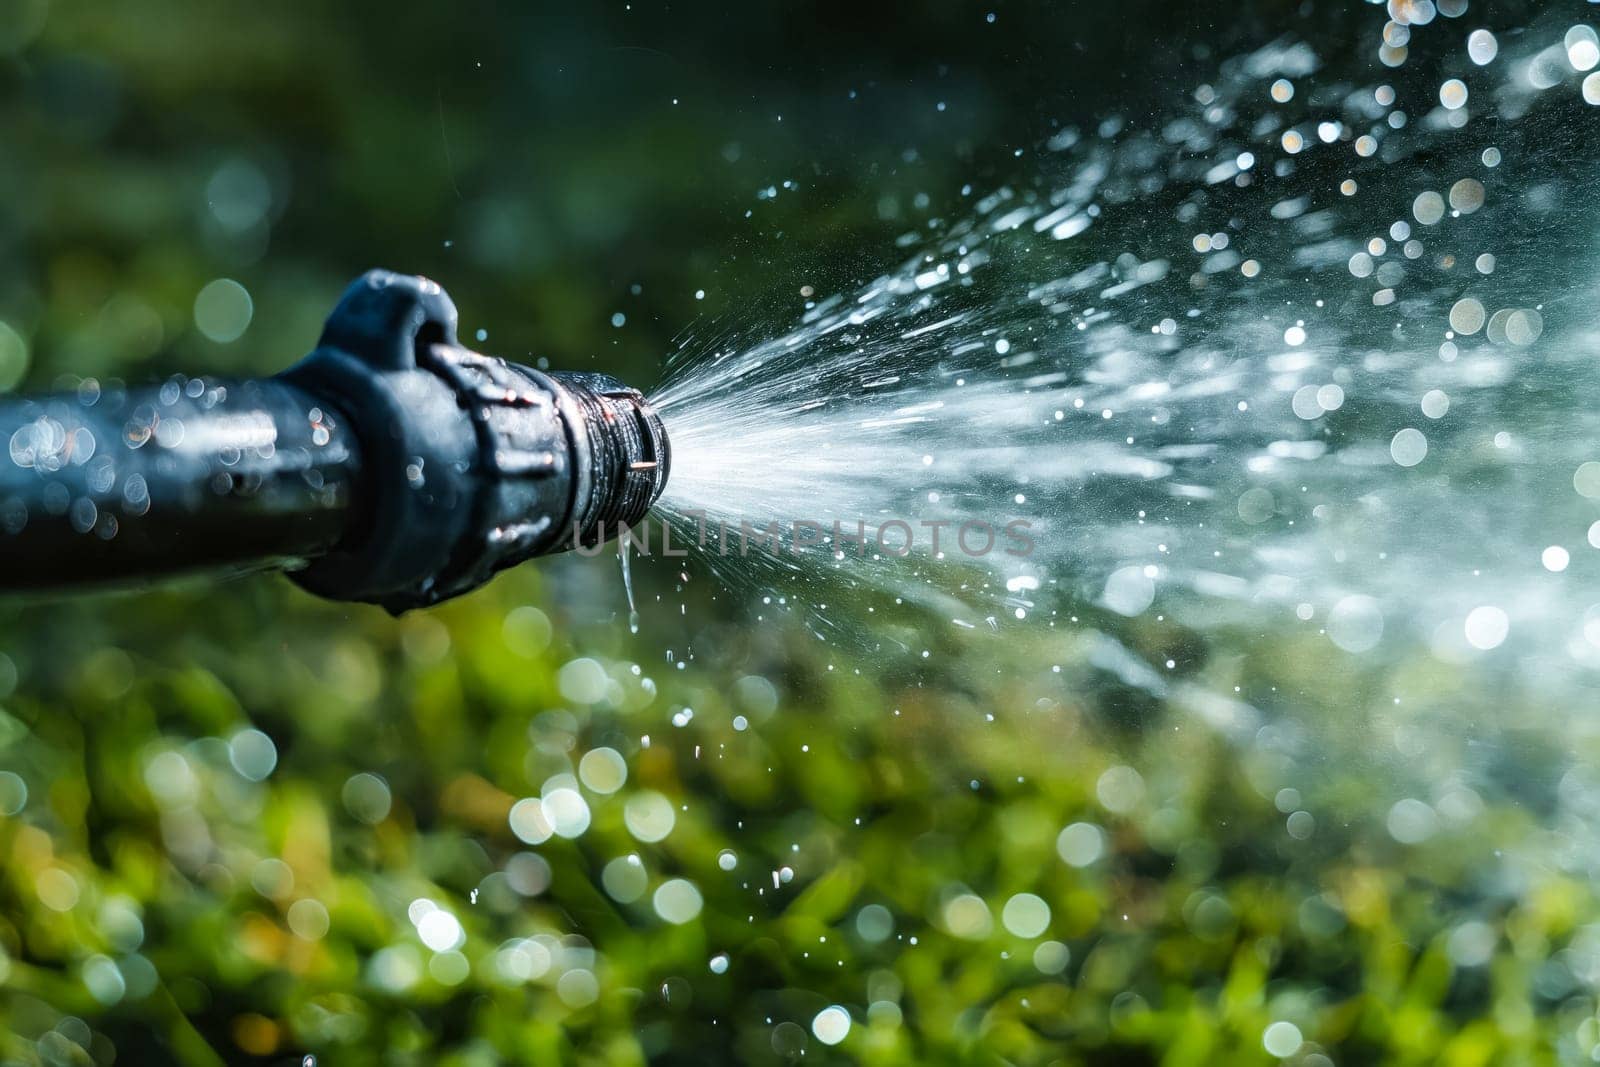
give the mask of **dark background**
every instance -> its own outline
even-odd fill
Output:
[[[309,346],[321,315],[347,279],[372,265],[432,275],[457,298],[468,338],[487,328],[490,350],[510,357],[545,356],[557,367],[597,362],[647,384],[671,338],[688,323],[757,307],[782,322],[806,283],[825,291],[871,276],[895,257],[891,239],[952,207],[963,184],[992,188],[1055,126],[1160,111],[1235,40],[1302,23],[1291,4],[1098,4],[582,4],[568,5],[193,4],[156,1],[86,10],[60,4],[25,52],[1,68],[8,148],[1,163],[0,314],[33,338],[35,387],[75,374],[279,368]],[[206,218],[206,180],[227,160],[244,160],[272,182],[269,224],[228,235]],[[254,296],[257,320],[245,339],[221,349],[186,329],[189,296],[213,276],[236,277]],[[1319,12],[1320,33],[1342,19]]]

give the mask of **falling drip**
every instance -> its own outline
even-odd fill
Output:
[[[619,539],[619,556],[622,577],[629,609],[628,617],[630,632],[635,634],[639,632],[640,617],[636,609],[633,586],[631,577],[630,556],[630,545],[628,537],[624,536]]]

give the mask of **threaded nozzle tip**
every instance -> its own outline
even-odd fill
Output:
[[[589,453],[578,461],[587,461],[588,478],[580,478],[573,508],[571,534],[574,544],[591,546],[617,536],[619,528],[639,525],[663,490],[670,471],[670,445],[660,417],[641,392],[608,375],[588,372],[554,372],[548,376],[566,390],[582,424],[581,431]]]

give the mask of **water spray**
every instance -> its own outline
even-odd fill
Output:
[[[426,279],[372,270],[348,287],[311,354],[275,378],[239,381],[179,377],[149,388],[99,389],[15,399],[0,404],[0,439],[9,442],[9,462],[0,464],[0,589],[14,591],[146,578],[199,569],[285,568],[304,588],[327,598],[375,603],[397,613],[467,593],[503,569],[532,557],[597,544],[642,520],[668,479],[670,449],[661,421],[641,392],[601,373],[540,371],[467,350],[457,343],[457,310],[440,286]]]
[[[1600,101],[1600,36],[1557,12],[1513,33],[1457,22],[1465,3],[1437,4],[1413,27],[1389,23],[1377,61],[1333,70],[1312,43],[1284,39],[1232,59],[1167,103],[1158,122],[1123,114],[1060,129],[1028,151],[1003,185],[954,189],[897,239],[903,259],[832,294],[808,286],[798,318],[779,331],[697,325],[651,400],[672,425],[676,470],[656,510],[691,539],[702,529],[867,527],[865,553],[847,539],[745,555],[741,545],[704,554],[706,567],[768,615],[794,614],[823,636],[867,619],[869,643],[936,655],[924,626],[894,636],[883,620],[907,605],[944,621],[956,641],[1014,628],[1100,629],[1107,636],[1178,625],[1203,635],[1280,625],[1352,656],[1400,656],[1420,645],[1452,665],[1498,655],[1549,682],[1600,670],[1600,556],[1600,418],[1587,400],[1600,388],[1595,300],[1572,289],[1600,269],[1600,247],[1583,209],[1598,166],[1591,129]],[[1125,655],[1113,669],[1154,692],[1183,667],[1178,657]],[[1032,552],[986,537],[1025,523]]]

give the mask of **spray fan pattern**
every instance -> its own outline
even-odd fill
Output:
[[[1063,128],[1020,160],[1018,179],[991,191],[961,189],[962,213],[900,240],[913,254],[862,289],[810,301],[801,322],[776,338],[689,336],[657,400],[673,436],[676,469],[663,507],[755,527],[818,517],[913,522],[1029,522],[1038,551],[973,560],[918,552],[861,566],[843,544],[833,556],[708,562],[731,583],[784,592],[828,632],[827,591],[842,582],[925,605],[962,627],[1062,624],[1094,612],[1315,627],[1348,653],[1369,653],[1407,633],[1462,661],[1519,642],[1539,670],[1568,676],[1600,665],[1600,611],[1591,580],[1600,570],[1600,461],[1592,209],[1600,129],[1600,37],[1551,13],[1514,35],[1469,18],[1465,2],[1375,7],[1371,46],[1352,70],[1321,69],[1314,42],[1281,41],[1230,62],[1161,115],[1109,116],[1091,129]]]

